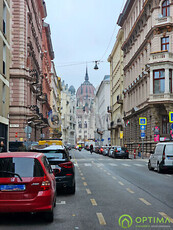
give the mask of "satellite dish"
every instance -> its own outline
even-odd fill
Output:
[[[48,122],[51,128],[59,128],[61,124],[62,123],[60,119],[60,115],[56,112],[52,112],[49,114],[48,121]]]

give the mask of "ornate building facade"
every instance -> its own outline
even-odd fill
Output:
[[[7,1],[2,0],[4,1],[0,1],[0,109],[0,140],[3,140],[5,143],[6,146],[8,141],[9,119],[8,115],[9,113],[9,78],[10,58],[10,19],[11,15],[10,10],[10,0],[5,0]]]
[[[76,132],[77,140],[78,144],[79,142],[84,144],[89,140],[94,140],[95,124],[95,100],[94,102],[95,94],[95,87],[89,82],[89,78],[87,68],[86,71],[85,80],[78,89],[76,95],[76,121]]]
[[[121,26],[124,32],[124,41],[122,48],[124,55],[124,103],[123,105],[125,126],[125,136],[124,141],[129,147],[134,148],[142,142],[139,121],[139,117],[147,117],[147,122],[144,141],[144,151],[148,152],[152,149],[156,142],[155,138],[156,132],[159,136],[159,138],[169,138],[170,136],[169,112],[173,111],[173,93],[172,89],[173,83],[173,20],[173,0],[141,0],[137,1],[131,0],[127,0],[124,8],[118,19],[118,25]]]

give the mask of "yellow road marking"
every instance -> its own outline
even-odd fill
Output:
[[[118,183],[123,186],[124,186],[124,185],[120,180]]]
[[[166,219],[168,218],[169,219],[172,224],[173,222],[173,218],[169,217],[168,215],[163,212],[160,212],[158,213]]]
[[[96,199],[90,199],[91,202],[93,206],[97,206],[97,204],[95,200]]]
[[[86,189],[87,193],[87,194],[91,194],[91,193],[90,189]]]
[[[134,191],[130,190],[132,189],[127,188],[128,189],[126,190],[132,194],[134,194]]]
[[[103,213],[96,213],[99,221],[100,225],[106,225],[105,219],[104,218],[102,214]]]
[[[111,177],[115,180],[117,180],[117,178],[115,176]]]
[[[85,182],[83,182],[84,186],[87,186],[87,183]]]
[[[85,177],[81,177],[82,180],[85,180]]]
[[[139,198],[139,200],[140,200],[147,205],[151,205],[151,203],[150,203],[143,198]]]

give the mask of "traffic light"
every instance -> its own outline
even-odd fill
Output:
[[[16,139],[18,137],[18,133],[16,131],[15,136]]]

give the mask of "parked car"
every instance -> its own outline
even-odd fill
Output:
[[[117,146],[111,146],[110,150],[109,151],[109,157],[113,157],[113,153],[115,149]]]
[[[64,188],[70,193],[73,194],[75,193],[75,168],[70,156],[69,155],[64,146],[58,145],[53,145],[40,149],[36,150],[43,153],[44,153],[48,160],[53,170],[53,172],[55,176],[56,181],[56,185],[57,189]]]
[[[118,146],[114,149],[113,153],[113,157],[116,158],[127,158],[128,160],[129,156],[129,153],[125,147]]]
[[[103,149],[103,154],[104,156],[108,156],[109,154],[110,147],[108,146],[104,146]]]
[[[52,222],[54,217],[54,208],[56,204],[56,184],[54,175],[50,165],[45,155],[41,153],[23,152],[17,152],[13,153],[1,153],[0,156],[0,213],[19,212],[42,212],[46,221]]]
[[[167,170],[171,169],[172,171],[173,167],[173,142],[163,142],[156,144],[154,151],[151,151],[151,154],[148,162],[148,166],[149,170],[152,170],[157,169],[158,173],[160,173]]]

